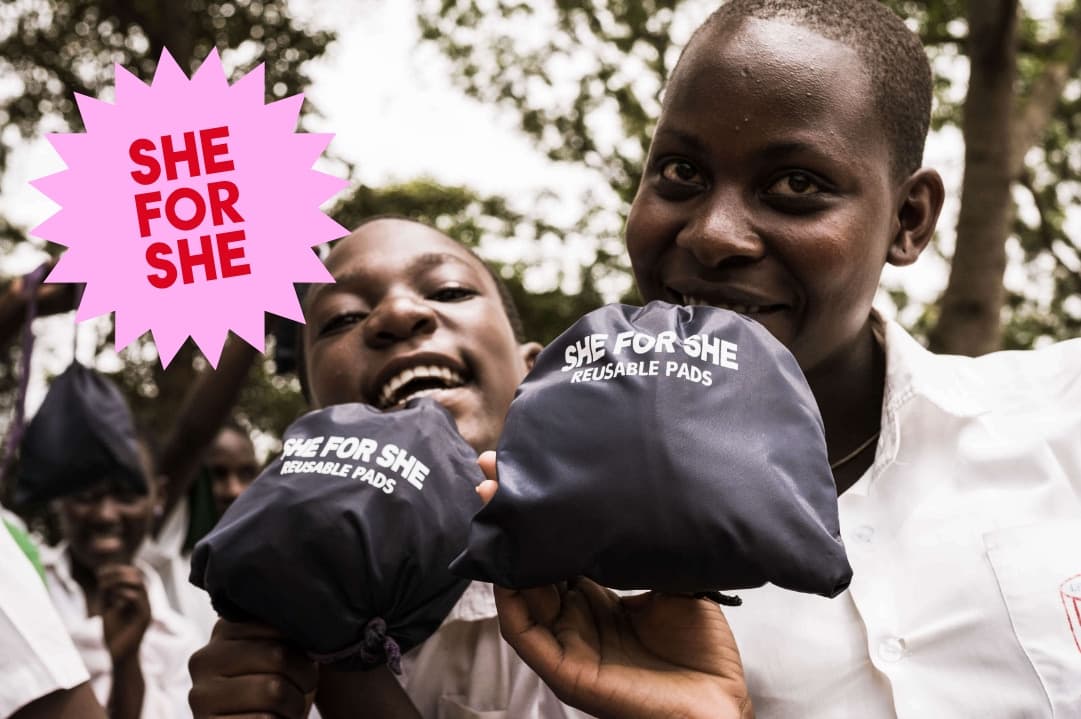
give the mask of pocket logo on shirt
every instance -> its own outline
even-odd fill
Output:
[[[1067,621],[1079,652],[1081,652],[1081,573],[1066,580],[1060,587],[1060,597],[1066,612]]]

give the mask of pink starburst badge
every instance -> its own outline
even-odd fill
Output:
[[[321,212],[318,205],[346,186],[346,181],[311,169],[332,135],[294,133],[303,95],[264,105],[264,73],[261,65],[230,87],[216,49],[189,80],[167,51],[163,52],[150,87],[117,65],[115,105],[75,95],[87,132],[48,136],[69,168],[31,183],[62,207],[32,233],[68,248],[47,280],[87,284],[77,315],[79,321],[115,310],[115,343],[120,350],[150,329],[163,365],[167,366],[189,335],[215,367],[229,329],[262,351],[264,344],[264,311],[303,322],[293,283],[333,281],[310,247],[346,234],[345,229]]]

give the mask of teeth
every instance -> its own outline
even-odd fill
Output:
[[[430,389],[419,390],[408,394],[401,398],[396,404],[397,405],[404,404],[414,398],[425,397],[440,390],[436,388],[428,388]]]
[[[737,313],[746,315],[760,313],[763,307],[756,305],[731,304],[722,302],[711,303],[700,298],[688,295],[682,295],[683,305],[690,306],[711,306],[736,312]]]
[[[410,381],[419,378],[435,378],[440,380],[450,388],[464,384],[464,380],[460,374],[454,370],[447,367],[432,365],[423,365],[406,369],[390,378],[384,385],[379,394],[379,405],[384,408],[404,402],[413,397],[425,396],[439,390],[436,388],[430,388],[416,391],[394,401],[397,392]]]

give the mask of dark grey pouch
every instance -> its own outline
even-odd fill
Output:
[[[274,461],[230,507],[213,530],[193,549],[191,582],[209,592],[215,609],[228,620],[259,620],[277,628],[316,660],[345,669],[366,669],[385,663],[396,669],[399,656],[432,635],[469,584],[447,570],[451,560],[464,544],[470,518],[482,504],[474,489],[482,479],[475,453],[459,435],[450,413],[430,399],[411,400],[403,410],[384,413],[363,404],[338,405],[303,415],[284,433],[283,455]]]
[[[757,322],[725,310],[654,302],[642,308],[613,304],[586,315],[542,352],[512,403],[498,449],[499,492],[473,520],[467,547],[451,567],[460,575],[514,588],[542,585],[583,575],[612,588],[694,592],[748,588],[770,582],[794,590],[834,596],[847,587],[852,575],[840,537],[836,493],[817,405],[794,357]]]

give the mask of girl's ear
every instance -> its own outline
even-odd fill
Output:
[[[934,236],[935,227],[944,202],[945,192],[941,176],[934,169],[922,168],[912,174],[901,186],[897,216],[898,222],[898,229],[887,252],[887,262],[897,266],[904,266],[914,263]]]
[[[542,345],[536,342],[528,342],[519,345],[519,350],[527,369],[532,370],[537,357],[542,349]]]

